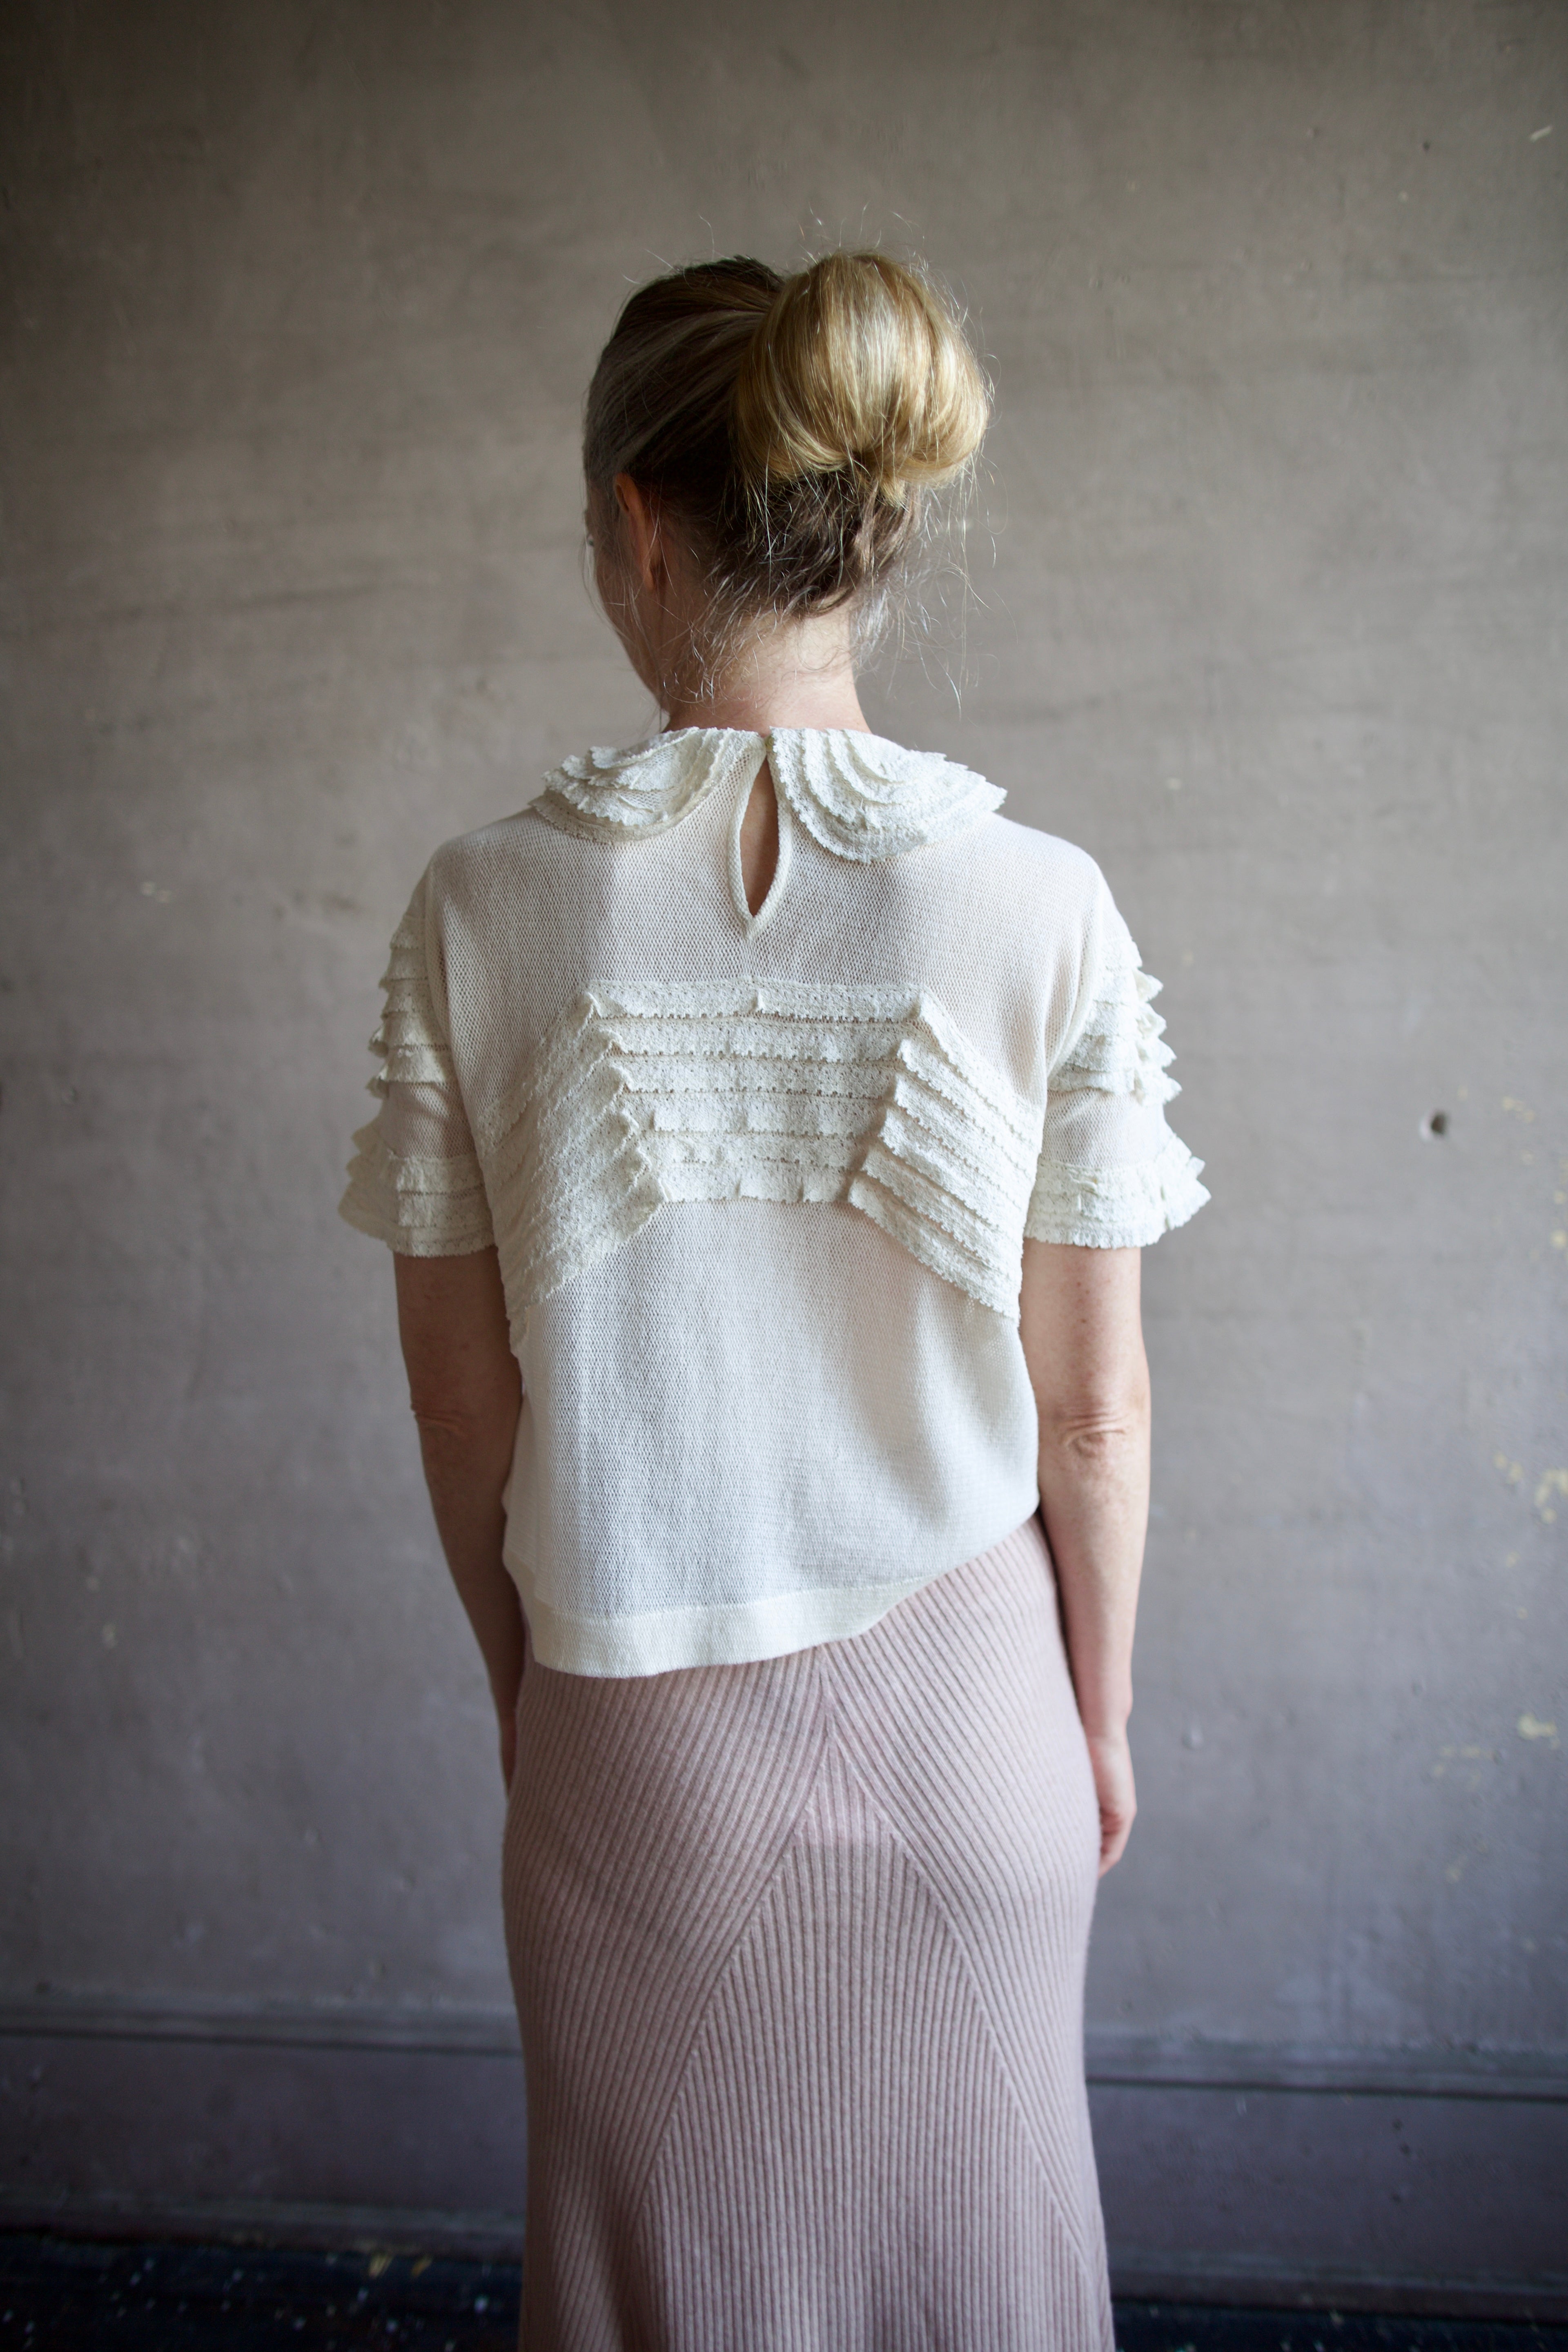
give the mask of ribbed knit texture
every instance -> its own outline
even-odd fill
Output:
[[[858,1636],[759,1663],[605,1680],[528,1666],[505,1853],[505,1917],[529,2082],[530,2174],[521,2343],[527,2352],[1099,2352],[1113,2342],[1080,2049],[1083,1971],[1096,1880],[1098,1822],[1089,1764],[1063,1652],[1048,1555],[1037,1520],[924,1587]]]

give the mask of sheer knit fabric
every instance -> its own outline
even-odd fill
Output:
[[[508,1498],[507,1553],[542,1663],[571,1673],[619,1677],[776,1656],[863,1631],[900,1600],[1022,1524],[1036,1507],[1037,1418],[1016,1326],[1024,1237],[1100,1246],[1145,1245],[1207,1198],[1163,1111],[1175,1088],[1150,982],[1097,866],[1078,849],[998,816],[999,790],[966,769],[860,733],[692,730],[567,761],[527,810],[439,850],[395,937],[377,1035],[379,1115],[359,1136],[343,1214],[412,1255],[497,1249],[526,1394]],[[739,824],[764,760],[778,789],[780,856],[766,901],[752,914],[741,881]]]

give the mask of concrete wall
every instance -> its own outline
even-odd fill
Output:
[[[919,244],[965,297],[1000,390],[977,527],[963,693],[911,666],[873,691],[873,723],[985,768],[1026,817],[1098,855],[1166,992],[1185,1138],[1208,1160],[1215,1205],[1148,1263],[1159,1455],[1135,1732],[1144,1811],[1097,1924],[1089,2022],[1108,2203],[1122,2284],[1538,2301],[1561,2257],[1544,2194],[1568,2118],[1564,1628],[1568,1496],[1564,844],[1568,15],[1549,0],[987,0],[963,9],[920,0],[591,0],[557,10],[500,0],[33,1],[7,16],[4,928],[0,928],[5,1991],[7,2212],[211,2228],[259,2213],[299,2235],[353,2227],[505,2242],[521,2178],[495,1878],[500,1804],[485,1694],[428,1528],[395,1357],[387,1264],[333,1216],[386,937],[432,845],[524,800],[563,750],[637,732],[647,711],[579,587],[576,423],[585,377],[625,289],[670,258],[868,237]]]

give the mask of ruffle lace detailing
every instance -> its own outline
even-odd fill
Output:
[[[626,1242],[667,1203],[737,1199],[852,1202],[931,1270],[996,1312],[1016,1315],[1025,1220],[1038,1159],[1040,1116],[964,1041],[939,1003],[913,985],[888,988],[747,982],[592,990],[578,999],[547,1044],[533,1086],[477,1136],[492,1198],[518,1204],[496,1234],[516,1339],[531,1307]]]
[[[1210,1196],[1198,1181],[1203,1165],[1164,1125],[1163,1108],[1181,1089],[1168,1071],[1174,1055],[1163,1040],[1164,1022],[1152,1006],[1162,984],[1141,970],[1136,949],[1118,919],[1119,939],[1076,1036],[1048,1081],[1051,1097],[1093,1092],[1138,1104],[1133,1128],[1148,1136],[1148,1158],[1110,1157],[1094,1164],[1041,1157],[1025,1228],[1030,1239],[1092,1247],[1143,1247],[1190,1219]],[[1047,1116],[1047,1153],[1050,1149],[1052,1120]]]
[[[753,775],[765,756],[763,737],[735,730],[688,729],[657,736],[641,744],[621,750],[598,747],[567,759],[546,776],[544,794],[532,806],[558,828],[594,838],[611,840],[647,836],[671,828],[702,801],[717,783],[750,763]]]
[[[383,1018],[369,1040],[369,1050],[379,1056],[379,1069],[368,1083],[371,1092],[384,1097],[391,1083],[431,1083],[448,1086],[454,1077],[451,1053],[437,1015],[426,966],[424,932],[417,897],[393,936],[388,965],[380,983],[385,992]]]
[[[545,779],[545,791],[532,808],[560,829],[605,840],[646,837],[678,824],[721,782],[757,772],[765,758],[792,814],[820,847],[858,863],[892,857],[966,831],[997,808],[1005,797],[1001,788],[939,754],[912,751],[879,737],[846,730],[775,730],[764,734],[741,730],[689,729],[665,734],[626,750],[595,749],[565,761]]]
[[[373,1121],[353,1135],[355,1149],[339,1212],[351,1225],[408,1256],[461,1255],[488,1247],[493,1237],[480,1163],[471,1150],[447,1157],[401,1155],[392,1149],[378,1124]],[[435,1087],[448,1100],[458,1095],[452,1055],[428,977],[421,885],[393,937],[388,965],[382,981],[385,999],[382,1020],[368,1043],[379,1064],[368,1089],[384,1099],[394,1086]]]
[[[1109,1093],[1131,1095],[1142,1103],[1162,1108],[1180,1092],[1179,1085],[1166,1074],[1174,1053],[1163,1041],[1164,1021],[1152,1008],[1152,1000],[1161,992],[1162,983],[1139,969],[1136,950],[1129,940],[1131,961],[1122,963],[1094,1002],[1066,1058],[1051,1074],[1050,1086],[1054,1094],[1091,1087]]]
[[[1211,1197],[1199,1180],[1204,1164],[1173,1134],[1154,1159],[1117,1168],[1092,1168],[1042,1161],[1037,1176],[1025,1225],[1027,1237],[1044,1242],[1102,1248],[1145,1247],[1188,1221]]]
[[[374,1121],[354,1134],[355,1155],[349,1167],[349,1183],[339,1212],[356,1229],[389,1244],[397,1254],[413,1256],[461,1255],[488,1248],[493,1237],[480,1163],[473,1154],[447,1159],[402,1157],[390,1150]]]
[[[939,755],[906,749],[887,740],[853,730],[778,730],[770,734],[771,765],[779,788],[804,828],[827,851],[861,863],[892,857],[964,832],[998,809],[1005,792],[976,773]]]

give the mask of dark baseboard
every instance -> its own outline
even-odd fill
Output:
[[[110,2195],[37,2200],[0,2191],[0,2231],[120,2244],[223,2245],[365,2254],[430,2254],[481,2263],[520,2263],[523,2233],[522,2215],[508,2213],[224,2198],[175,2202]]]
[[[413,2251],[479,2260],[516,2261],[521,2248],[524,2168],[522,2077],[514,2021],[504,2011],[58,1998],[0,2006],[0,2227],[86,2237]],[[1568,2063],[1555,2051],[1320,2051],[1100,2035],[1089,2037],[1088,2069],[1115,2293],[1136,2302],[1415,2314],[1556,2324],[1568,2319],[1562,2201],[1568,2175]]]
[[[1117,2302],[1329,2314],[1374,2314],[1562,2326],[1568,2322],[1568,2273],[1510,2276],[1477,2273],[1458,2277],[1420,2276],[1332,2265],[1283,2264],[1243,2254],[1210,2255],[1184,2259],[1111,2248],[1111,2290]]]

